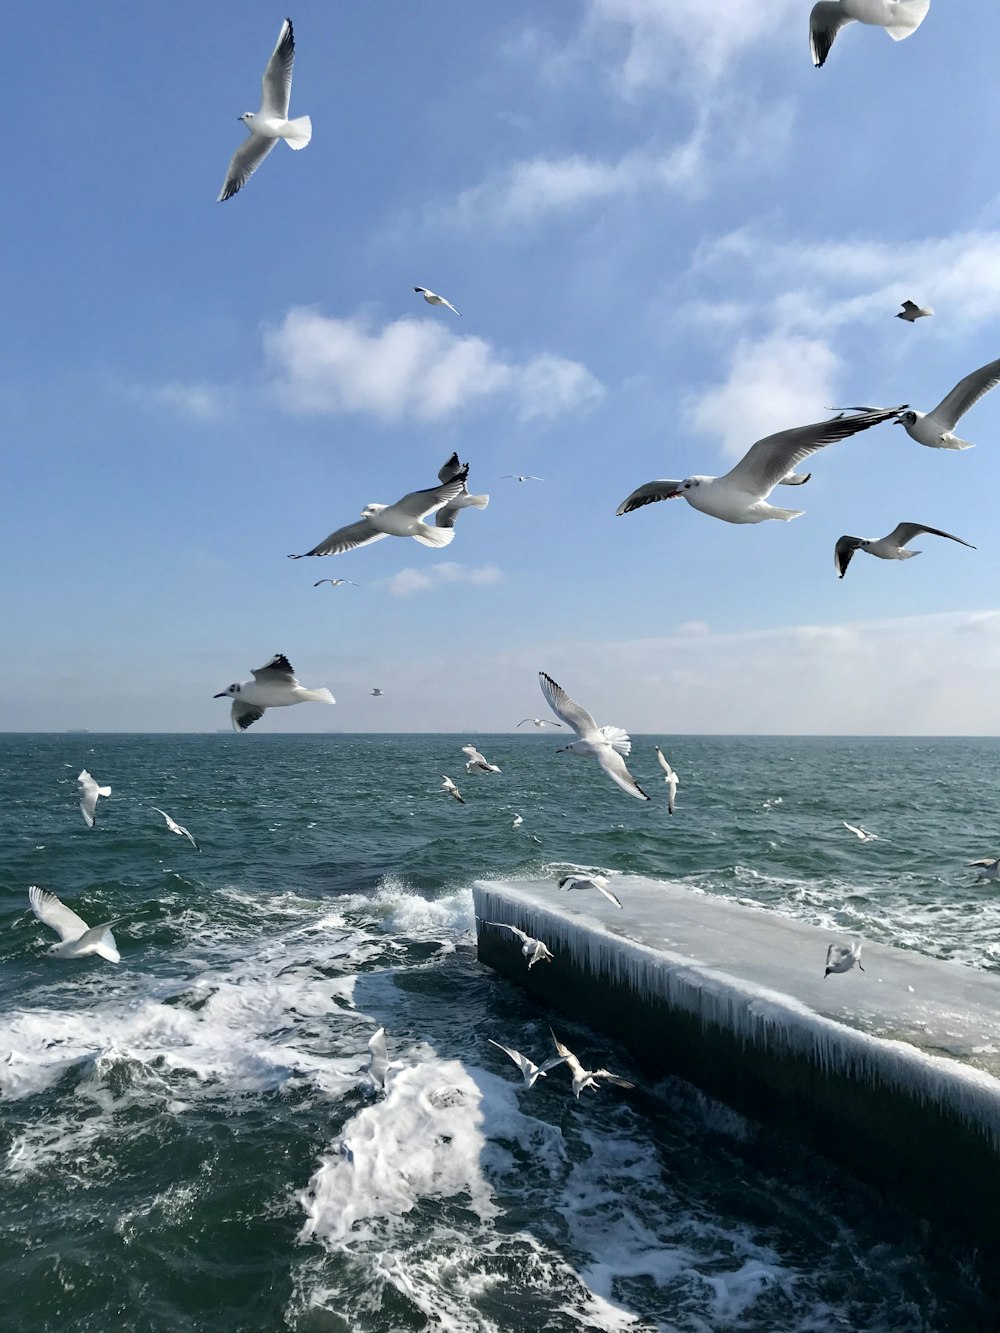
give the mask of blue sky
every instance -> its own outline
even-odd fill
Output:
[[[599,717],[638,732],[1000,732],[1000,619],[995,501],[1000,483],[1000,392],[986,397],[961,423],[978,448],[963,455],[923,449],[890,425],[827,449],[792,502],[807,514],[790,525],[727,526],[676,502],[614,517],[623,496],[651,477],[723,472],[761,434],[822,418],[828,403],[910,403],[927,411],[967,372],[1000,355],[1000,201],[995,63],[1000,13],[992,0],[934,4],[922,27],[902,44],[856,23],[841,34],[823,71],[810,65],[806,1],[728,0],[725,26],[698,0],[580,0],[580,4],[450,3],[355,5],[299,0],[292,113],[312,116],[313,142],[298,154],[280,144],[238,197],[214,203],[284,14],[261,3],[66,6],[39,0],[6,13],[8,105],[21,108],[21,128],[6,140],[3,304],[0,582],[8,651],[0,729],[210,730],[228,724],[228,706],[211,696],[282,650],[306,685],[329,685],[339,703],[267,714],[265,729],[502,730],[545,709],[535,673],[544,668]],[[440,552],[395,539],[333,559],[288,562],[372,502],[430,485],[453,448],[471,463],[470,489],[492,495],[488,510],[461,515],[454,544]],[[924,538],[920,559],[896,565],[858,556],[842,584],[833,574],[832,545],[842,532],[879,537],[905,518],[956,532],[979,549]],[[936,307],[936,316],[911,327],[892,317],[905,296]],[[411,290],[418,283],[448,295],[464,316],[426,306]],[[311,587],[322,576],[356,579],[360,588]],[[502,480],[507,472],[539,473],[545,484]]]

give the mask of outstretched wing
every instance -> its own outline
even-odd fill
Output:
[[[539,672],[539,681],[543,694],[553,711],[583,739],[598,739],[599,733],[596,722],[587,710],[570,698],[563,688],[544,672]]]
[[[336,530],[312,549],[300,555],[292,555],[288,558],[297,559],[312,556],[322,556],[335,555],[373,543],[390,535],[375,528],[367,518]]]
[[[459,496],[465,488],[465,484],[468,474],[468,465],[464,465],[459,473],[450,481],[439,486],[407,494],[390,508],[412,517],[421,518],[444,507]]]
[[[974,371],[960,381],[929,415],[949,429],[953,429],[961,417],[982,397],[1000,382],[1000,358]]]
[[[848,535],[842,535],[838,540],[835,547],[835,567],[839,577],[843,578],[854,554],[860,547],[862,539]]]
[[[249,704],[234,698],[231,711],[231,716],[233,728],[238,731],[244,731],[263,716],[264,709]]]
[[[841,28],[852,20],[845,12],[841,4],[835,0],[821,0],[813,8],[810,15],[810,49],[814,65],[818,68],[824,65],[834,41]]]
[[[261,115],[287,119],[289,106],[294,58],[294,36],[291,20],[287,18],[283,22],[275,48],[264,71],[262,82]]]
[[[292,667],[285,654],[277,653],[265,665],[251,673],[259,683],[279,682],[294,685],[298,683]]]
[[[63,904],[55,895],[34,884],[28,889],[29,904],[36,917],[55,931],[62,941],[77,939],[88,931],[87,923],[74,912]]]
[[[447,483],[457,478],[464,468],[460,462],[457,452],[453,453],[442,466],[437,474],[440,482]]]
[[[901,548],[905,546],[912,540],[922,534],[937,535],[955,541],[972,549],[977,549],[971,544],[944,531],[912,523],[902,522],[883,540],[890,542]]]
[[[614,782],[631,795],[638,799],[649,800],[650,798],[641,788],[629,772],[624,759],[618,752],[609,745],[601,748],[597,755],[598,761],[602,769],[611,777]]]
[[[277,139],[251,133],[245,141],[238,147],[231,160],[223,186],[217,198],[217,202],[225,201],[234,196],[245,184],[277,143]]]
[[[618,517],[644,506],[659,501],[678,497],[681,493],[681,480],[654,480],[639,487],[628,496],[619,506],[615,512]]]

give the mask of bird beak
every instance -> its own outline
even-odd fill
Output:
[[[213,698],[219,698],[228,697],[227,692],[223,692],[214,695]]]

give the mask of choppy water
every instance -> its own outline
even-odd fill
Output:
[[[571,1330],[945,1331],[997,1327],[960,1262],[929,1249],[916,1227],[808,1154],[774,1140],[678,1083],[573,1098],[555,1076],[529,1091],[488,1037],[539,1055],[547,1049],[546,1016],[475,961],[470,885],[476,877],[532,877],[581,866],[653,875],[976,967],[1000,969],[1000,892],[963,870],[963,861],[998,850],[1000,741],[659,738],[682,778],[675,818],[620,794],[588,763],[555,755],[553,737],[476,737],[501,775],[465,777],[458,736],[275,736],[0,736],[0,1093],[2,1328],[13,1333],[194,1333]],[[51,935],[25,910],[30,882],[52,889],[92,922],[120,915],[121,965],[46,958]],[[367,1039],[383,1024],[394,1066],[386,1098],[366,1091]],[[89,832],[77,811],[75,776],[83,765],[114,789]],[[626,1053],[561,1019],[573,1049],[634,1077]],[[167,832],[150,805],[160,805],[195,833],[203,852]],[[634,771],[655,790],[653,741],[637,741]],[[885,839],[862,846],[839,823],[860,820]],[[465,808],[438,790],[442,772],[460,782]]]

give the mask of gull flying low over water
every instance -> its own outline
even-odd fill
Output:
[[[111,962],[120,962],[120,955],[110,928],[123,918],[119,918],[91,927],[54,895],[40,887],[34,885],[29,888],[28,895],[31,908],[38,919],[53,929],[60,937],[59,943],[51,945],[46,952],[56,957],[73,958],[95,954]]]
[[[656,746],[657,759],[665,775],[664,779],[668,787],[668,814],[672,816],[674,812],[676,792],[679,782],[676,774],[664,756],[660,747]]]
[[[367,1075],[374,1087],[384,1091],[388,1067],[388,1058],[384,1027],[380,1027],[369,1040],[368,1047],[370,1054],[370,1060]]]
[[[475,495],[468,491],[466,481],[470,465],[460,463],[456,451],[448,458],[437,474],[441,483],[448,483],[456,479],[462,479],[462,490],[455,499],[438,510],[435,521],[436,527],[450,529],[454,528],[458,513],[463,509],[469,507],[483,509],[488,506],[490,498],[488,494]]]
[[[649,800],[649,796],[643,791],[627,769],[625,758],[631,751],[631,739],[624,730],[615,726],[598,727],[592,715],[569,697],[563,688],[544,672],[539,672],[539,680],[543,694],[557,716],[577,733],[578,740],[561,748],[555,752],[595,756],[604,772],[621,788],[638,799]]]
[[[263,74],[261,104],[257,113],[247,112],[239,117],[249,132],[249,136],[236,151],[230,163],[225,181],[217,201],[226,201],[238,192],[280,139],[284,139],[293,150],[300,150],[309,144],[312,133],[311,119],[306,115],[289,121],[288,115],[295,47],[291,20],[286,18],[281,27],[276,45]]]
[[[241,732],[260,719],[267,708],[285,706],[312,701],[334,704],[335,700],[328,688],[306,689],[300,685],[287,658],[280,652],[261,668],[252,671],[253,680],[232,684],[224,691],[212,696],[216,698],[233,697],[231,716],[233,728]]]
[[[512,827],[516,829],[523,824],[523,817],[519,814],[516,813],[513,820]]]
[[[520,1069],[527,1087],[531,1088],[540,1076],[547,1076],[547,1071],[564,1063],[564,1058],[561,1056],[547,1060],[540,1066],[535,1065],[530,1059],[520,1053],[489,1038],[490,1043],[505,1053]]]
[[[824,64],[834,41],[841,28],[852,21],[883,27],[893,40],[901,41],[917,29],[929,10],[930,0],[821,0],[813,8],[810,15],[810,49],[814,65],[818,68]]]
[[[831,973],[843,973],[847,972],[856,965],[861,971],[865,971],[860,961],[861,941],[854,941],[850,945],[842,944],[831,944],[828,948],[824,975],[824,979]]]
[[[542,728],[549,726],[561,728],[562,724],[547,719],[533,718],[524,718],[516,725],[519,727],[529,722],[537,728]]]
[[[719,477],[694,475],[682,480],[656,480],[638,487],[615,511],[620,516],[657,501],[682,497],[694,508],[713,517],[735,524],[758,523],[769,519],[789,521],[805,512],[774,507],[765,501],[778,484],[801,484],[809,478],[793,473],[796,465],[822,448],[899,415],[903,407],[871,409],[784,431],[758,440],[729,472]]]
[[[971,443],[956,436],[953,431],[959,420],[988,392],[1000,382],[1000,358],[972,372],[960,381],[931,412],[925,414],[915,410],[901,411],[896,424],[902,424],[909,436],[917,442],[927,447],[960,450],[976,447]]]
[[[858,838],[859,840],[864,842],[876,840],[880,840],[879,836],[866,830],[860,825],[853,825],[842,819],[842,825]]]
[[[846,535],[840,537],[835,546],[835,567],[842,580],[855,552],[859,550],[883,560],[906,560],[920,554],[920,551],[905,549],[907,543],[922,534],[934,535],[949,539],[976,550],[973,545],[953,535],[940,530],[914,523],[902,522],[887,536],[880,539],[867,539]]]
[[[157,807],[150,807],[164,817],[168,830],[177,835],[182,836],[187,838],[195,849],[200,851],[198,845],[188,829],[180,825],[175,821],[164,811]]]
[[[488,762],[482,754],[470,744],[462,747],[462,752],[468,756],[468,760],[465,765],[467,773],[500,773],[501,769],[497,766]]]
[[[87,826],[93,828],[96,822],[96,809],[98,797],[106,797],[111,795],[111,786],[99,786],[96,781],[87,770],[83,769],[78,776],[78,782],[81,813]]]
[[[454,480],[439,486],[408,494],[393,505],[369,503],[362,512],[361,521],[337,529],[312,549],[300,555],[290,555],[291,559],[334,555],[368,545],[389,536],[409,537],[426,546],[438,548],[448,545],[454,539],[454,528],[432,527],[422,521],[426,516],[443,508],[463,493],[468,470],[465,466]]]
[[[461,795],[456,785],[449,776],[443,774],[442,790],[447,792],[459,803],[465,804],[464,798]]]
[[[594,889],[620,909],[623,909],[620,901],[608,886],[607,878],[603,875],[583,876],[570,874],[562,877],[558,884],[559,889],[567,891]]]
[[[545,943],[529,935],[515,926],[505,923],[488,921],[484,923],[499,929],[508,930],[521,941],[521,952],[528,962],[528,971],[539,961],[551,962],[553,955]]]
[[[433,305],[444,306],[451,310],[457,315],[461,316],[461,313],[445,298],[425,288],[417,286],[413,290],[422,296],[427,303]]]
[[[902,309],[894,316],[904,321],[912,323],[920,318],[933,316],[934,310],[929,307],[921,307],[911,300],[907,299],[902,302]]]
[[[983,879],[994,880],[1000,879],[1000,856],[982,858],[966,863],[967,867],[975,867],[980,868],[980,873],[979,878]]]
[[[572,1086],[574,1095],[578,1100],[582,1090],[589,1087],[596,1090],[599,1086],[597,1080],[602,1079],[624,1088],[633,1088],[635,1084],[603,1068],[591,1071],[584,1069],[577,1057],[556,1036],[554,1031],[550,1028],[557,1053],[570,1069],[572,1076]]]
[[[342,578],[325,578],[315,582],[313,586],[317,587],[324,583],[328,583],[335,588],[347,584],[351,586],[360,586],[352,581]]]

